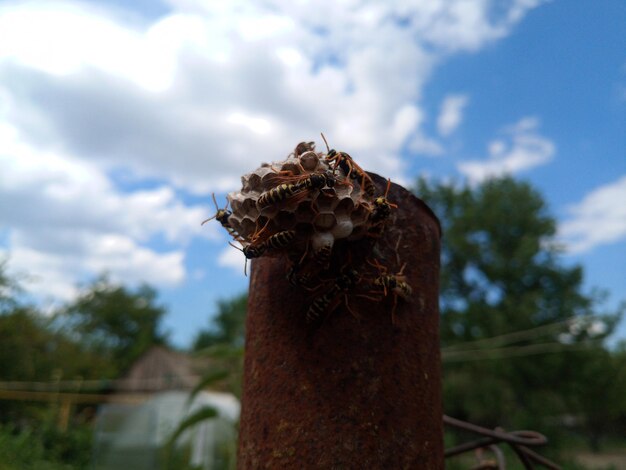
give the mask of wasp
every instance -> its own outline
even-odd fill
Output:
[[[392,323],[395,323],[395,309],[396,311],[398,297],[400,297],[406,301],[412,301],[413,290],[407,282],[407,278],[404,274],[406,263],[403,264],[400,270],[394,275],[387,273],[387,268],[383,266],[377,261],[373,263],[369,261],[367,262],[379,270],[379,276],[374,279],[372,283],[379,291],[382,290],[385,297],[391,293],[393,296],[393,303],[391,315],[392,317]]]
[[[286,247],[292,243],[296,236],[296,230],[289,230],[278,232],[270,236],[266,239],[262,241],[256,241],[260,234],[265,230],[266,226],[254,237],[252,242],[243,247],[242,249],[229,242],[231,246],[241,251],[244,255],[246,259],[246,264],[244,268],[244,273],[247,274],[247,260],[250,259],[257,258],[265,254],[268,250],[272,249],[276,250]]]
[[[279,249],[284,248],[290,244],[294,239],[296,235],[296,230],[287,230],[285,231],[277,232],[261,242],[254,242],[247,245],[241,250],[248,259],[250,259],[262,256],[268,249]]]
[[[229,201],[227,199],[226,205],[223,209],[219,208],[214,193],[212,193],[212,198],[216,209],[216,213],[211,217],[201,222],[201,226],[202,225],[211,220],[215,219],[225,228],[230,232],[233,232],[234,230],[229,223],[229,218],[232,214],[232,212],[228,210]]]
[[[369,217],[370,221],[376,224],[384,221],[391,216],[391,208],[397,208],[397,205],[389,202],[387,198],[391,183],[389,178],[384,196],[379,196],[374,199],[373,205],[374,207]]]
[[[373,197],[376,190],[375,186],[370,176],[354,161],[350,155],[345,152],[330,149],[323,133],[321,135],[327,147],[327,152],[326,161],[330,163],[334,162],[333,171],[338,167],[342,169],[347,178],[357,179],[361,178],[361,187],[368,196]]]
[[[285,230],[272,235],[265,240],[262,244],[268,249],[279,249],[284,248],[291,244],[295,238],[296,234],[296,230]]]
[[[301,287],[307,290],[314,290],[309,287],[313,276],[313,272],[302,272],[300,264],[295,264],[287,271],[286,278],[290,284],[296,287]]]
[[[312,323],[318,320],[320,316],[326,313],[331,313],[337,305],[331,306],[337,299],[343,293],[346,307],[351,314],[356,317],[354,313],[350,308],[348,304],[347,292],[356,286],[359,278],[358,273],[354,270],[349,270],[335,279],[334,284],[322,295],[314,299],[307,312],[306,319],[308,323]]]
[[[320,266],[326,268],[329,266],[333,247],[327,244],[315,251],[314,255],[316,263]]]
[[[284,201],[301,192],[321,189],[326,186],[332,188],[335,184],[336,180],[334,176],[330,171],[325,173],[314,173],[304,177],[300,177],[296,176],[292,177],[286,176],[285,177],[275,176],[281,180],[288,180],[295,177],[297,181],[293,183],[283,183],[261,194],[257,201],[257,205],[261,208]]]
[[[306,248],[303,254],[298,261],[292,261],[292,265],[288,270],[286,276],[288,282],[294,286],[299,287],[303,287],[309,290],[307,286],[308,286],[312,278],[312,272],[306,272],[302,273],[302,269],[303,265],[308,253],[309,246],[308,242]]]

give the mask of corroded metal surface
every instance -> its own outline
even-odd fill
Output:
[[[349,306],[359,318],[352,317],[343,303],[315,329],[304,319],[312,295],[286,282],[287,260],[280,258],[257,259],[253,262],[246,329],[246,351],[238,459],[239,469],[443,469],[441,382],[438,327],[438,292],[440,227],[436,218],[423,202],[399,186],[392,185],[388,199],[398,205],[397,216],[378,244],[376,258],[392,264],[397,260],[395,248],[397,244],[401,263],[407,263],[405,273],[414,292],[412,302],[399,300],[393,325],[391,319],[392,297],[377,302],[349,295]],[[386,181],[372,174],[380,193],[384,192]]]

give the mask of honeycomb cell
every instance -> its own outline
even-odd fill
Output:
[[[281,168],[282,171],[286,171],[290,172],[294,175],[298,175],[302,173],[300,167],[299,163],[296,159],[295,161],[289,161],[283,164]]]
[[[317,207],[320,212],[327,212],[332,210],[333,205],[336,201],[336,195],[333,193],[321,192],[316,199],[316,203]]]
[[[261,176],[255,173],[252,173],[248,175],[247,174],[246,183],[243,185],[248,187],[249,188],[257,188],[261,187]]]
[[[260,208],[259,208],[257,204],[256,208],[260,214],[264,215],[265,216],[272,217],[276,215],[280,210],[279,206],[277,205],[271,205]]]
[[[336,224],[337,220],[335,214],[331,212],[324,212],[326,213],[321,213],[316,216],[314,220],[314,224],[315,228],[319,231],[328,231],[333,228]]]
[[[256,231],[256,221],[248,217],[245,217],[240,221],[241,231],[238,230],[239,233],[244,234],[249,238],[251,238],[252,234]]]
[[[280,176],[277,172],[271,171],[260,177],[260,182],[258,186],[260,192],[262,193],[270,190],[276,186],[280,183]]]
[[[334,210],[338,213],[349,214],[354,210],[355,206],[355,202],[350,198],[344,198],[339,201],[338,202]]]
[[[318,166],[320,161],[318,156],[314,151],[310,151],[303,153],[300,157],[300,162],[303,168],[308,171],[312,172],[316,170]]]
[[[350,219],[345,217],[339,219],[336,224],[331,231],[332,234],[335,239],[343,239],[349,237],[353,233],[354,225]]]
[[[293,212],[295,215],[298,222],[311,222],[314,218],[318,211],[314,210],[312,201],[308,200],[303,202],[298,206],[298,210]]]
[[[229,204],[231,207],[231,211],[233,212],[240,213],[243,211],[242,204],[239,200],[235,199],[231,199],[229,200]]]
[[[359,204],[359,206],[355,210],[351,212],[351,218],[354,225],[359,225],[364,224],[368,222],[371,210],[367,205],[363,204]]]
[[[251,198],[248,198],[244,199],[241,205],[242,211],[248,215],[250,211],[255,210],[256,212],[256,200]]]
[[[278,212],[274,219],[275,224],[283,230],[291,230],[295,225],[297,221],[295,212],[282,210]]]

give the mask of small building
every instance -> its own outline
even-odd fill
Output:
[[[108,404],[101,406],[95,424],[93,468],[97,470],[110,470],[122,468],[131,468],[137,470],[150,470],[164,468],[164,446],[180,424],[196,413],[208,407],[216,413],[215,417],[203,420],[183,433],[177,441],[176,463],[173,468],[200,468],[204,470],[227,467],[233,463],[236,447],[236,426],[239,416],[240,407],[238,399],[232,394],[215,391],[202,390],[190,401],[190,392],[210,370],[211,362],[205,358],[197,358],[159,346],[155,346],[142,355],[116,384],[113,393],[121,395],[138,395],[146,398],[142,403],[135,405]]]
[[[163,346],[153,346],[137,359],[122,378],[116,382],[115,393],[133,393],[148,394],[172,390],[185,391],[192,390],[211,366],[211,361],[206,358],[196,358],[184,353],[171,350]]]

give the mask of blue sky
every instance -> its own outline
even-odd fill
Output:
[[[317,140],[323,130],[333,146],[348,150],[365,168],[409,185],[420,175],[475,183],[507,172],[531,182],[545,197],[559,224],[559,238],[566,248],[563,263],[584,265],[586,290],[595,286],[610,291],[609,307],[626,299],[626,37],[626,5],[623,1],[542,0],[394,2],[229,2],[222,4],[192,0],[172,0],[165,2],[60,2],[56,1],[0,2],[0,250],[10,256],[10,269],[33,276],[27,287],[43,305],[53,305],[76,296],[76,286],[107,270],[117,280],[132,284],[145,281],[157,287],[170,310],[166,323],[177,345],[186,346],[199,328],[206,326],[218,300],[246,290],[241,254],[228,246],[218,224],[199,225],[212,212],[211,191],[223,202],[226,192],[238,189],[239,177],[265,161],[283,159],[300,140]],[[618,336],[626,338],[626,326],[622,325]]]

